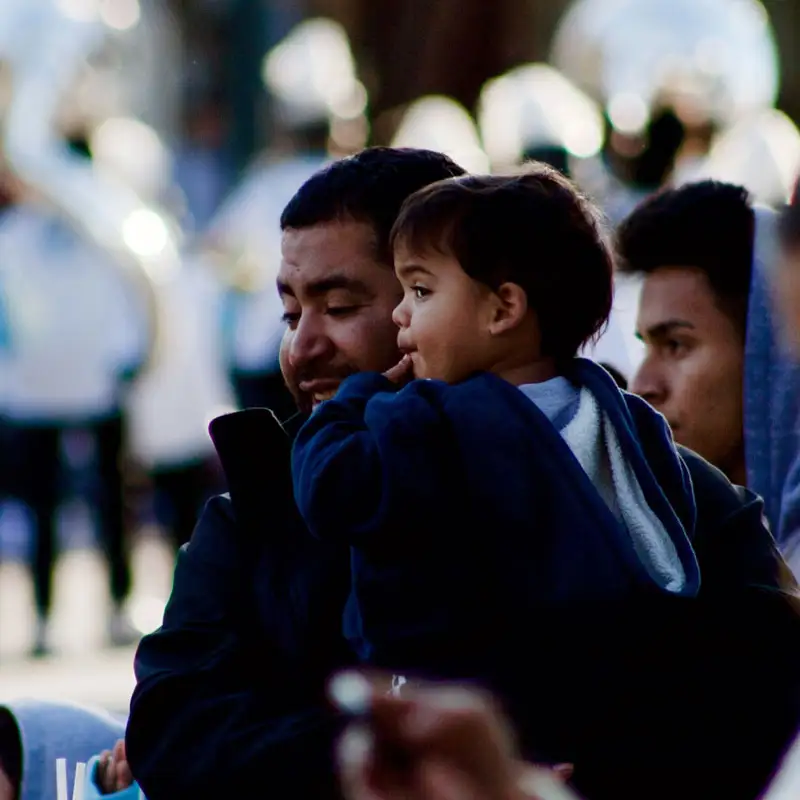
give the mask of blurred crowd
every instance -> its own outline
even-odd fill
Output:
[[[90,545],[108,562],[108,645],[140,645],[126,742],[124,719],[65,704],[28,700],[0,708],[0,798],[49,799],[55,795],[55,757],[89,764],[86,796],[167,798],[235,795],[259,779],[281,795],[358,800],[561,797],[757,797],[772,780],[775,799],[796,778],[791,743],[800,726],[800,620],[795,610],[800,552],[800,129],[777,105],[782,70],[772,24],[759,0],[575,0],[559,21],[547,63],[526,63],[486,80],[474,110],[444,95],[423,96],[399,110],[387,148],[371,148],[369,97],[345,28],[326,17],[301,19],[263,57],[259,79],[268,111],[268,144],[240,171],[222,145],[228,119],[215,86],[178,101],[182,81],[203,87],[211,78],[177,69],[175,20],[159,5],[133,0],[7,0],[0,14],[0,200],[0,560],[30,564],[37,621],[31,656],[51,656],[55,566],[62,551]],[[644,525],[630,507],[652,507],[658,535],[695,527],[692,544],[633,546],[661,594],[702,599],[699,622],[691,605],[663,607],[648,591],[607,624],[599,609],[579,619],[561,611],[562,594],[535,601],[554,617],[526,632],[548,682],[531,695],[518,650],[489,650],[513,666],[478,689],[432,683],[497,675],[483,652],[469,675],[475,640],[461,641],[434,612],[450,567],[415,573],[397,547],[362,554],[365,520],[349,514],[377,481],[375,464],[341,459],[328,477],[318,412],[354,372],[380,372],[396,383],[397,328],[411,328],[392,285],[351,278],[369,263],[390,263],[404,242],[436,235],[442,256],[466,252],[511,263],[526,248],[503,234],[506,210],[480,236],[464,205],[436,232],[449,197],[424,200],[427,185],[475,174],[474,195],[506,192],[502,179],[529,164],[545,165],[537,191],[578,198],[567,223],[529,219],[538,261],[564,261],[564,271],[535,286],[542,293],[564,290],[548,313],[563,327],[603,296],[603,287],[570,273],[588,226],[614,266],[606,308],[579,342],[588,385],[629,390],[625,416],[636,440],[629,458],[647,461],[671,508],[660,512],[646,483],[608,503],[630,531]],[[131,553],[141,530],[159,528],[176,558],[175,584],[159,631],[141,632],[130,619]],[[426,506],[434,457],[400,465],[419,482],[403,489],[389,528],[478,525],[478,517],[402,516]],[[456,314],[431,339],[443,353],[449,327],[456,356],[439,354],[447,383],[459,383],[458,364],[480,346]],[[563,574],[587,593],[595,577],[625,583],[592,543]],[[482,583],[458,603],[512,627],[528,596],[507,613]],[[561,426],[564,399],[528,393],[595,479],[569,421]],[[423,416],[402,435],[434,447]],[[315,535],[314,545],[286,537],[299,523]],[[379,510],[395,501],[386,467]],[[407,625],[424,646],[385,634]],[[292,439],[313,409],[295,444],[294,483],[287,467]],[[405,579],[418,597],[399,615]],[[433,366],[414,363],[415,377],[443,377]],[[652,434],[651,406],[670,430]],[[604,446],[628,452],[606,428]],[[422,191],[417,217],[404,201]],[[697,657],[677,686],[662,687]],[[380,306],[366,322],[347,315]],[[328,424],[352,424],[340,408]],[[368,401],[353,388],[350,409]],[[518,511],[493,523],[512,528]],[[534,482],[551,466],[531,467]]]

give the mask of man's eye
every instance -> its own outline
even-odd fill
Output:
[[[346,306],[327,307],[326,313],[331,316],[338,317],[346,316],[358,310],[361,307],[357,305],[348,305]]]
[[[417,299],[422,299],[427,296],[431,293],[427,288],[420,286],[412,286],[412,291]]]
[[[679,357],[686,354],[688,350],[687,345],[676,340],[668,340],[665,344],[666,349],[669,354],[674,357]]]
[[[300,317],[300,313],[296,312],[284,312],[281,318],[283,323],[287,325],[291,328],[294,328],[299,321]]]

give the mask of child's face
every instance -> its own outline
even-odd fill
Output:
[[[491,369],[493,342],[489,330],[495,311],[492,290],[468,276],[453,257],[433,252],[422,255],[411,254],[401,246],[395,250],[395,271],[404,291],[403,299],[394,311],[393,318],[400,329],[398,336],[398,348],[411,356],[415,377],[443,380],[450,383],[461,381],[473,373]]]

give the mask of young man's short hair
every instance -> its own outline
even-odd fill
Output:
[[[731,317],[744,337],[752,272],[755,217],[748,191],[741,186],[710,180],[662,190],[641,203],[618,228],[616,238],[619,270],[624,273],[648,275],[664,267],[691,268],[704,273],[720,307]]]
[[[389,234],[402,205],[408,196],[423,187],[437,181],[465,174],[465,170],[444,154],[424,149],[375,147],[368,148],[353,156],[333,162],[307,180],[284,209],[280,224],[282,230],[306,228],[334,221],[350,220],[367,223],[374,228],[378,258],[391,266],[392,260],[389,244]]]
[[[535,163],[511,175],[467,176],[434,184],[418,191],[405,203],[392,232],[392,245],[399,244],[419,254],[431,250],[454,257],[469,276],[495,289],[507,281],[524,288],[530,308],[537,316],[542,338],[542,355],[560,360],[574,357],[582,345],[597,335],[606,322],[611,309],[613,262],[594,207],[578,193],[570,181],[553,168]]]

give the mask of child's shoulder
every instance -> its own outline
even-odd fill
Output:
[[[504,391],[505,381],[489,373],[480,372],[456,383],[449,383],[436,379],[415,379],[405,386],[403,391],[412,394],[435,398],[440,398],[445,401],[457,402],[476,394],[484,395],[493,394]]]
[[[528,422],[528,402],[518,387],[490,373],[476,373],[463,381],[437,389],[443,409],[448,416],[456,417],[464,422],[477,420],[483,427],[501,423],[507,426],[520,412]]]

